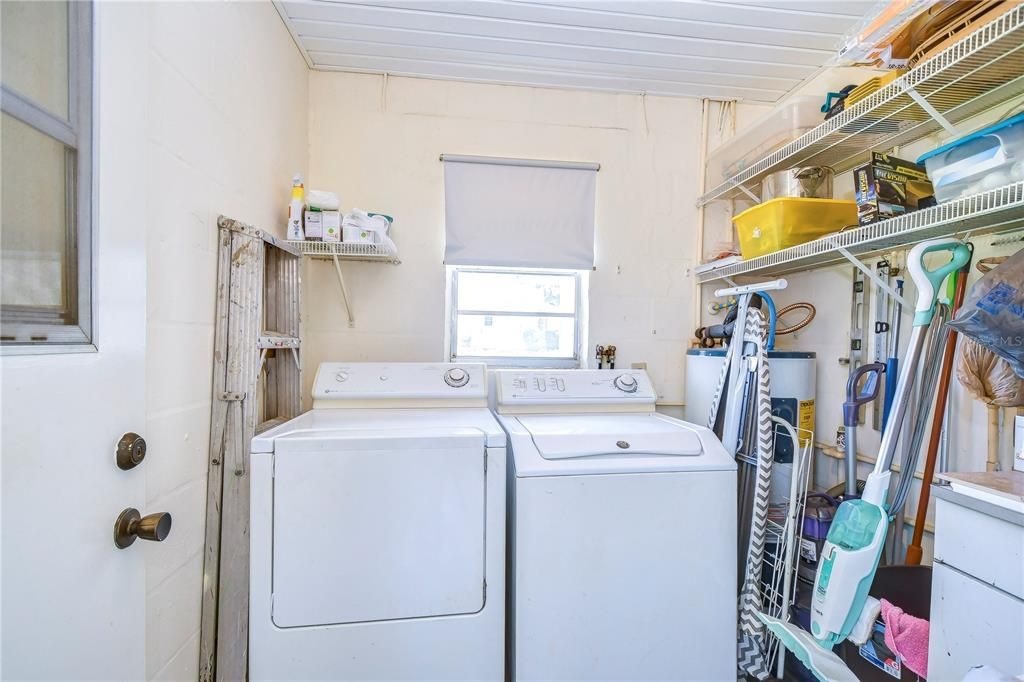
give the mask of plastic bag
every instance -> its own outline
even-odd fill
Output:
[[[1024,377],[1024,250],[1020,250],[984,276],[973,286],[956,316],[949,324],[959,333],[972,339],[1005,360],[1018,377]]]
[[[976,399],[989,404],[1005,407],[1013,407],[1024,406],[1024,382],[1014,372],[1006,361],[971,339],[964,337],[958,345],[956,370],[958,380]]]

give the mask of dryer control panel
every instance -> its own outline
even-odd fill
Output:
[[[567,407],[575,405],[613,407],[617,405],[637,405],[653,410],[657,395],[645,371],[630,369],[617,370],[500,370],[496,372],[497,406],[509,408],[534,406]]]
[[[482,363],[341,363],[327,362],[320,364],[314,383],[313,398],[317,407],[326,407],[325,402],[339,402],[333,407],[345,407],[352,401],[452,401],[478,402],[487,398],[486,366]]]

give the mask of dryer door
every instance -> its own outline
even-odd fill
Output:
[[[485,516],[485,436],[476,430],[462,429],[443,432],[361,431],[338,432],[332,436],[282,438],[275,442],[273,516],[273,622],[279,627],[296,627],[474,613],[484,604]]]

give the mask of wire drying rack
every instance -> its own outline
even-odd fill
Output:
[[[790,620],[791,606],[795,600],[796,584],[803,520],[802,504],[808,489],[813,458],[814,434],[811,430],[796,428],[781,418],[774,417],[776,434],[780,437],[793,439],[793,457],[792,464],[774,463],[769,512],[766,529],[766,541],[762,569],[762,611],[768,615],[786,621]],[[783,679],[784,657],[780,655],[779,639],[768,633],[764,653],[768,669],[775,669],[777,678]]]

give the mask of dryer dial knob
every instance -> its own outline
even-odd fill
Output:
[[[629,393],[635,393],[638,389],[638,384],[635,377],[630,375],[618,375],[613,381],[613,385],[620,390]]]
[[[338,372],[335,376],[336,381],[340,383],[348,380],[348,374],[345,372]]]
[[[446,371],[444,375],[444,380],[449,386],[457,388],[465,386],[470,381],[469,373],[460,368],[453,368]]]

